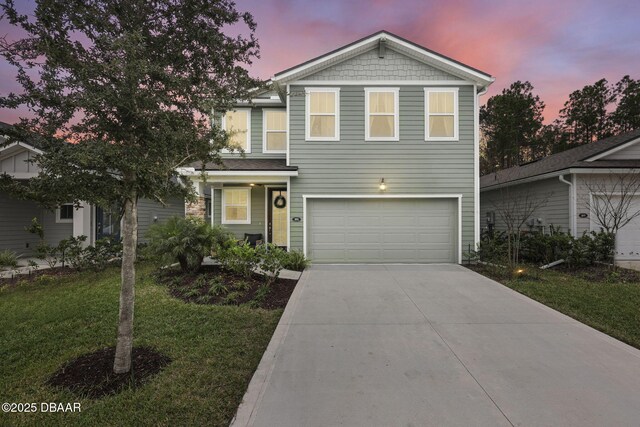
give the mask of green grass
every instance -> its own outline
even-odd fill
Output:
[[[508,279],[497,277],[492,277],[507,286],[523,294],[628,344],[640,349],[640,283],[636,281],[624,283],[611,278],[594,280],[593,276],[585,277],[578,272],[570,273],[561,271],[543,270],[536,269],[535,273],[530,273],[521,277]],[[485,273],[480,268],[479,273]]]
[[[225,426],[229,424],[274,330],[282,311],[200,305],[185,303],[169,296],[165,288],[154,284],[149,276],[150,268],[140,268],[136,288],[135,345],[149,345],[169,356],[173,362],[142,387],[97,400],[80,399],[69,393],[44,385],[46,379],[64,363],[80,355],[115,344],[116,322],[118,313],[119,271],[113,268],[101,273],[86,273],[0,290],[0,402],[81,402],[83,412],[63,414],[0,414],[0,425],[155,425],[204,425]]]

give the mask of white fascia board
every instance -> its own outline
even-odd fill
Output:
[[[376,86],[384,87],[389,86],[467,86],[478,85],[474,82],[465,80],[297,80],[289,83],[289,85],[320,86]]]
[[[2,147],[0,147],[0,153],[3,151],[7,150],[14,147],[21,147],[27,150],[34,152],[38,154],[43,154],[44,152],[43,151],[28,144],[23,142],[14,142]]]
[[[495,78],[491,77],[465,66],[429,51],[397,38],[388,33],[382,32],[366,39],[328,55],[323,56],[315,60],[308,63],[292,69],[271,79],[273,81],[277,81],[285,79],[305,70],[313,67],[360,48],[375,41],[383,38],[398,44],[409,50],[416,52],[429,58],[450,68],[458,71],[468,76],[473,80],[480,84],[484,83],[483,86],[487,86],[494,82]]]
[[[586,159],[585,161],[590,162],[594,161],[615,153],[636,144],[640,142],[640,137],[623,144],[601,153],[594,156]]]
[[[624,168],[609,167],[605,168],[573,168],[569,169],[569,173],[576,174],[601,174],[624,173],[640,173],[640,168]]]
[[[205,176],[247,176],[290,177],[294,177],[298,176],[298,171],[274,171],[242,170],[209,170],[204,172]],[[195,168],[180,168],[176,171],[181,175],[186,176],[199,176],[203,174],[202,170],[195,170]]]

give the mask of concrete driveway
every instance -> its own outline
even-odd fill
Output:
[[[456,265],[386,266],[359,265],[355,266],[314,266],[304,273],[244,398],[233,425],[240,426],[510,426],[640,426],[640,351],[628,346],[482,276]]]

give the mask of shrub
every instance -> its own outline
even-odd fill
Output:
[[[35,250],[36,258],[45,261],[50,268],[55,267],[59,260],[58,255],[58,248],[47,243],[42,240],[37,246]]]
[[[248,278],[253,274],[253,271],[258,264],[259,259],[256,253],[256,249],[252,247],[246,242],[243,241],[236,244],[221,246],[218,250],[218,259],[223,267],[228,270],[243,277]]]
[[[598,232],[584,233],[580,238],[575,238],[569,233],[562,232],[558,229],[551,228],[549,235],[537,232],[523,234],[520,240],[520,261],[537,264],[547,264],[560,259],[565,259],[568,265],[573,268],[593,265],[597,263],[613,263],[615,240],[613,234],[602,231]],[[507,255],[507,239],[504,232],[485,233],[484,232],[478,251],[474,254],[482,261],[495,264],[505,264]]]
[[[184,272],[193,272],[199,269],[205,256],[210,254],[218,236],[209,223],[200,218],[190,217],[186,218],[175,216],[170,218],[164,223],[152,225],[147,235],[150,240],[146,252],[156,259],[169,263],[177,261]]]
[[[597,232],[593,231],[589,233],[585,233],[579,238],[574,240],[571,250],[568,255],[567,260],[570,266],[574,267],[589,266],[598,263],[612,263],[614,258],[615,248],[615,238],[613,234],[603,231]]]
[[[303,252],[296,250],[290,252],[286,252],[283,261],[283,268],[294,271],[302,271],[310,265],[310,260],[304,256]]]
[[[570,251],[575,240],[571,235],[552,228],[549,234],[538,232],[528,233],[521,238],[521,259],[526,262],[546,264],[562,259],[567,259]]]
[[[276,282],[283,268],[283,265],[287,255],[286,251],[276,245],[271,243],[256,246],[256,255],[258,259],[258,266],[265,274],[266,285],[270,285]]]
[[[108,238],[103,238],[96,241],[95,246],[87,246],[82,252],[82,268],[90,268],[96,271],[103,271],[111,260],[121,257],[122,245],[120,241],[113,241]]]
[[[79,270],[86,269],[88,266],[86,262],[83,244],[88,237],[83,235],[76,237],[70,237],[61,241],[58,246],[58,248],[63,254],[62,259],[63,265],[67,264],[73,268]]]
[[[7,250],[0,251],[0,267],[4,267],[17,268],[19,256],[13,251],[7,249]]]
[[[492,232],[484,231],[482,234],[480,243],[476,252],[475,257],[484,262],[495,264],[503,264],[507,263],[507,248],[508,242],[505,232]]]

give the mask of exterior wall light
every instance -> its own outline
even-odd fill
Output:
[[[387,188],[384,178],[381,178],[380,185],[379,183],[379,188],[381,191],[385,191]]]

